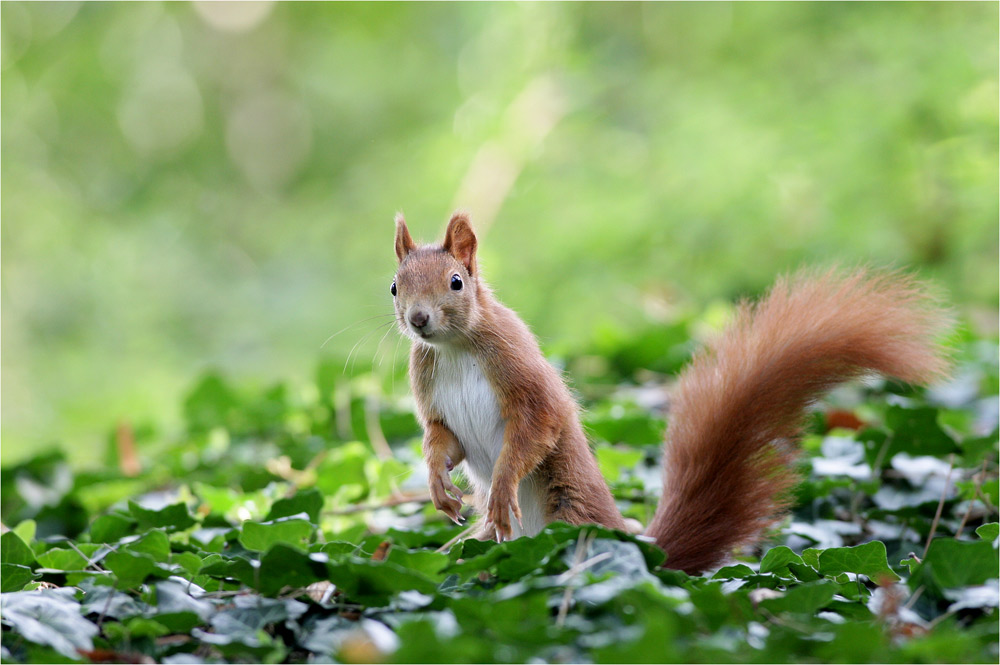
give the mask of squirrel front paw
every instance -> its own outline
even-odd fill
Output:
[[[490,537],[494,537],[498,543],[513,538],[513,532],[511,524],[511,514],[521,526],[521,511],[515,494],[511,493],[492,491],[487,506],[484,534]]]
[[[460,512],[463,505],[462,499],[463,494],[459,488],[454,485],[447,470],[443,469],[436,472],[431,472],[429,487],[432,501],[435,508],[443,512],[457,524],[462,524],[463,519]]]

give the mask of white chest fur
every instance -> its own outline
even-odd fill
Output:
[[[476,357],[466,352],[440,350],[436,354],[433,375],[432,406],[442,417],[445,424],[457,437],[465,452],[465,471],[481,497],[488,497],[493,469],[502,448],[506,423],[501,415],[499,402]],[[538,533],[545,525],[543,497],[533,478],[529,476],[522,481],[517,494],[522,514],[523,532],[514,521],[514,536]]]

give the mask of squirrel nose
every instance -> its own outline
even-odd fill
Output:
[[[424,327],[427,323],[429,319],[428,314],[422,310],[417,310],[410,313],[409,318],[410,323],[415,327],[419,329]]]

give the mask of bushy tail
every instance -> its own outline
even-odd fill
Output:
[[[795,458],[805,408],[837,383],[873,372],[911,382],[923,382],[943,374],[948,364],[932,340],[947,327],[949,320],[915,280],[897,273],[877,273],[860,269],[850,272],[804,273],[778,281],[769,294],[755,305],[744,303],[726,332],[700,352],[682,374],[673,396],[664,457],[664,493],[647,532],[668,555],[667,566],[696,574],[720,564],[734,547],[754,542],[766,527],[781,519],[787,507],[787,493],[797,480],[789,465]]]

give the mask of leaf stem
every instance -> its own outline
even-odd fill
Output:
[[[946,499],[949,484],[954,465],[954,453],[949,455],[949,467],[942,492],[926,543],[922,558],[926,558],[930,544],[936,532],[942,512],[944,503]]]

